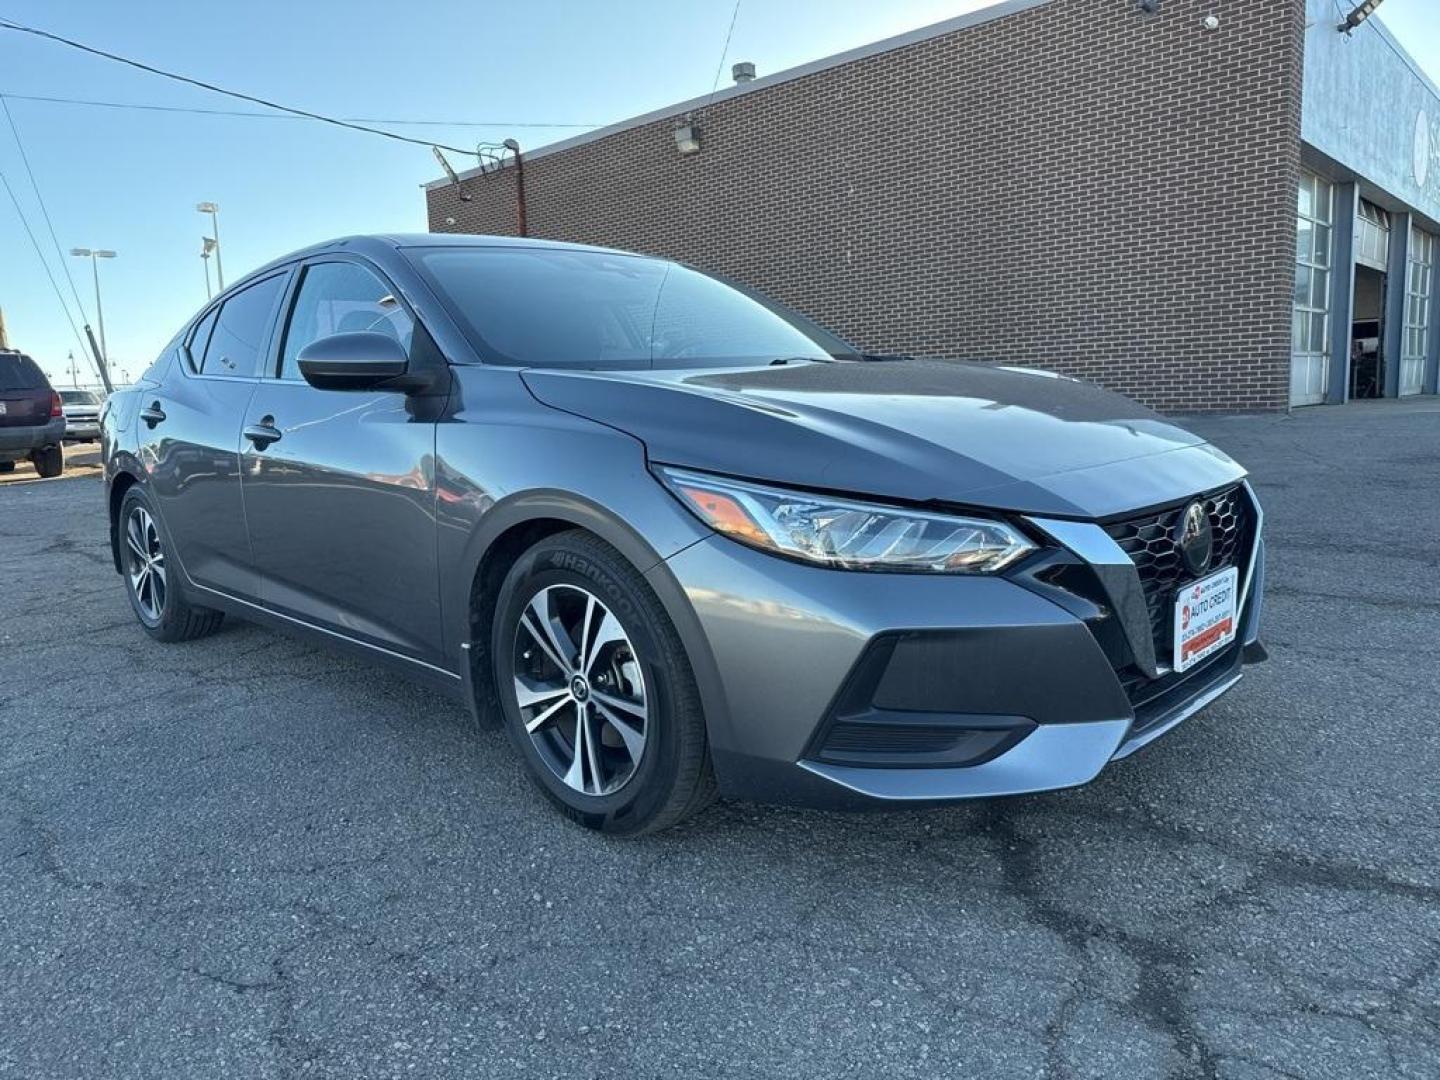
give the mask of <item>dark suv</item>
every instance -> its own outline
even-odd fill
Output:
[[[13,471],[16,460],[29,457],[41,477],[58,477],[63,470],[62,442],[66,428],[61,399],[38,366],[27,354],[4,349],[0,354],[0,473]]]

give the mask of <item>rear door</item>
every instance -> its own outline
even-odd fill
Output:
[[[358,259],[330,257],[306,264],[295,284],[271,369],[248,404],[242,453],[246,517],[267,607],[405,656],[434,663],[440,656],[440,617],[436,546],[433,414],[414,408],[414,400],[399,392],[326,391],[313,388],[300,377],[296,357],[305,344],[335,333],[365,330],[389,333],[410,349],[416,332],[415,319],[375,268]]]
[[[149,485],[187,578],[198,585],[259,603],[258,589],[245,522],[240,479],[240,434],[246,407],[257,386],[262,358],[267,352],[290,271],[281,271],[234,292],[210,308],[192,329],[163,383],[141,393],[136,428],[141,460],[152,463]]]

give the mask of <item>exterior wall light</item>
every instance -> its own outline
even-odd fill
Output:
[[[687,124],[675,129],[673,134],[677,150],[683,155],[696,154],[701,148],[699,128],[691,124]]]

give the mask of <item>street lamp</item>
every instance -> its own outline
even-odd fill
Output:
[[[1379,6],[1382,0],[1364,0],[1355,5],[1345,18],[1337,27],[1339,31],[1348,34],[1367,20]]]
[[[207,301],[212,298],[212,294],[208,262],[210,255],[217,250],[218,246],[215,240],[209,237],[202,237],[202,246],[201,257],[204,265],[207,296]]]
[[[208,213],[212,220],[212,228],[213,250],[216,260],[216,270],[218,289],[224,291],[223,271],[218,233],[218,204],[209,201],[196,204],[196,211],[203,213]]]
[[[91,258],[96,297],[97,318],[100,340],[100,350],[103,362],[108,368],[108,349],[106,341],[98,271],[98,259],[111,259],[116,257],[117,253],[112,250],[81,248],[72,248],[70,254],[74,257]]]

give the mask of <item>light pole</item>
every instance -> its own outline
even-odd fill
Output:
[[[112,250],[81,248],[72,248],[70,254],[77,257],[87,257],[91,259],[96,296],[97,314],[97,320],[100,338],[100,350],[104,363],[108,368],[108,348],[106,342],[99,280],[98,275],[98,259],[108,259],[115,258],[117,253]]]
[[[201,256],[204,266],[207,297],[207,301],[213,297],[211,286],[208,262],[211,253],[217,250],[217,242],[209,237],[202,237],[202,247]]]
[[[212,226],[213,251],[216,259],[216,268],[217,284],[220,291],[224,291],[223,269],[218,234],[218,204],[209,201],[196,204],[196,211],[203,213],[207,213],[211,216]]]
[[[72,378],[72,385],[78,389],[78,366],[75,361],[72,349],[67,355],[68,367],[68,371]]]

